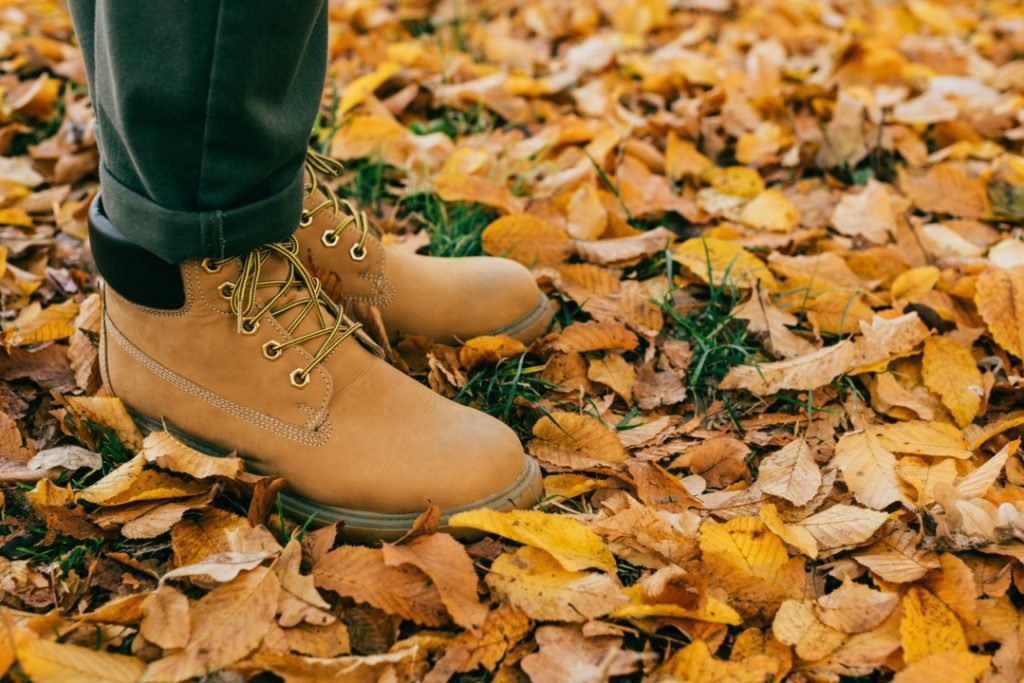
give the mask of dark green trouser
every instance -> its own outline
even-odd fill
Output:
[[[98,128],[103,206],[112,223],[132,241],[172,263],[188,258],[237,255],[267,242],[284,239],[296,229],[301,209],[304,154],[322,92],[326,69],[327,15],[326,0],[69,0],[69,7],[85,60]]]

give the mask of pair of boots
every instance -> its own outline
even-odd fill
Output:
[[[377,306],[389,332],[426,336],[442,342],[500,332],[529,343],[547,329],[552,312],[527,268],[500,258],[438,259],[387,248],[370,232],[365,216],[318,182],[318,173],[337,171],[325,159],[310,157],[307,192],[299,228],[288,241],[268,244],[240,257],[168,264],[126,240],[105,217],[98,199],[90,211],[91,242],[98,268],[106,280],[100,359],[104,383],[146,427],[162,429],[164,424],[193,446],[207,452],[238,451],[257,472],[286,477],[285,508],[301,519],[315,513],[318,523],[342,521],[352,538],[387,539],[401,535],[431,502],[442,508],[443,518],[463,509],[529,507],[540,498],[540,471],[511,430],[493,417],[443,398],[386,363],[369,337],[344,314],[344,306],[361,303]],[[320,282],[341,283],[341,297],[328,297]]]

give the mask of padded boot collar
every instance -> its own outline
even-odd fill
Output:
[[[98,194],[89,208],[88,220],[91,249],[99,272],[109,286],[129,301],[147,307],[168,310],[177,310],[185,304],[185,294],[179,265],[167,263],[157,256],[132,242],[114,227],[103,211],[101,198]]]

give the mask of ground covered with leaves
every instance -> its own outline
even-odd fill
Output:
[[[467,543],[437,531],[437,510],[427,510],[406,539],[372,548],[348,543],[345,530],[279,515],[280,480],[247,474],[240,459],[200,455],[165,433],[140,434],[117,399],[104,394],[96,367],[99,307],[83,217],[96,185],[97,152],[81,63],[66,14],[51,1],[12,0],[0,7],[0,443],[3,513],[0,523],[0,667],[13,681],[183,680],[212,673],[215,679],[597,682],[605,680],[1007,682],[1024,678],[1024,466],[1020,453],[1024,342],[1024,9],[1012,0],[629,0],[331,1],[330,77],[313,143],[347,164],[337,190],[361,204],[397,247],[456,257],[488,252],[530,265],[558,313],[552,332],[528,348],[509,338],[479,338],[454,348],[407,337],[390,349],[395,363],[442,394],[494,414],[514,427],[545,469],[545,498],[534,511],[463,513],[452,524],[487,535]]]

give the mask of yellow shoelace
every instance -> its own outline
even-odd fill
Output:
[[[316,316],[320,328],[284,342],[270,341],[263,345],[263,353],[269,360],[276,360],[284,350],[320,337],[324,340],[307,365],[296,369],[291,374],[292,384],[297,387],[305,386],[313,369],[327,358],[335,349],[362,326],[346,320],[339,305],[333,323],[325,314],[326,302],[321,299],[321,285],[319,280],[311,275],[298,257],[299,250],[297,240],[293,237],[284,242],[271,243],[258,248],[241,257],[241,272],[236,282],[221,285],[221,295],[228,300],[237,321],[237,329],[240,334],[254,334],[262,320],[266,315],[276,318],[296,308],[302,307],[286,329],[290,336],[312,311]],[[261,280],[263,265],[272,257],[284,258],[289,267],[286,279]],[[202,267],[212,273],[238,257],[221,259],[205,259]],[[264,288],[274,288],[274,293],[262,306],[258,306],[258,291]],[[286,302],[281,302],[292,289],[303,289],[307,294],[306,298],[298,297]]]
[[[359,210],[349,201],[338,196],[334,190],[325,183],[320,183],[319,174],[337,177],[341,175],[344,166],[338,161],[309,148],[307,152],[306,166],[307,182],[305,186],[307,193],[312,194],[319,190],[327,199],[309,210],[304,209],[300,221],[300,226],[305,227],[309,226],[317,214],[329,208],[333,211],[334,215],[341,219],[337,225],[323,234],[322,241],[325,246],[333,247],[338,243],[341,232],[353,223],[360,230],[360,238],[349,250],[351,258],[356,261],[362,261],[367,255],[366,248],[370,227],[365,212]]]

